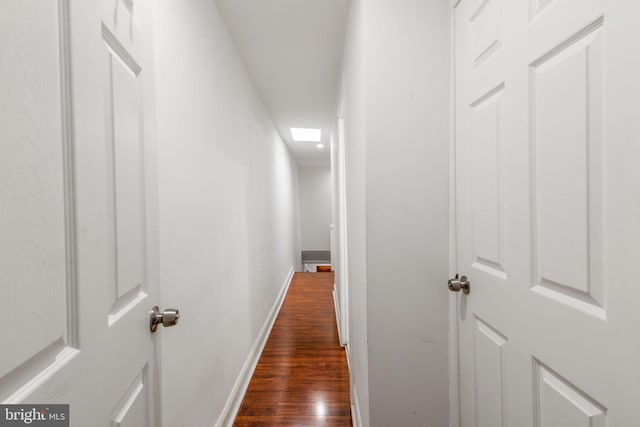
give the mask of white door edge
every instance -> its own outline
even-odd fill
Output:
[[[456,166],[455,131],[456,127],[455,116],[455,16],[454,12],[459,0],[450,0],[450,109],[449,116],[450,120],[449,143],[449,276],[454,277],[457,272],[456,221]],[[449,315],[448,319],[449,329],[449,427],[460,427],[459,370],[459,356],[457,295],[452,293],[449,298]]]

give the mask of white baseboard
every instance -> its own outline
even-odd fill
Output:
[[[351,365],[350,350],[349,343],[346,343],[344,346],[346,355],[348,368],[349,372],[351,372]]]
[[[274,304],[261,329],[253,345],[236,381],[224,408],[215,425],[217,427],[232,427],[232,426],[258,362],[288,290],[295,272],[292,266],[288,275]]]
[[[341,314],[337,297],[337,293],[335,288],[335,284],[334,282],[333,297],[335,310],[337,327],[338,333],[339,341],[341,345],[345,350],[348,368],[350,373],[351,371],[350,360],[349,343],[344,340],[342,335],[341,322]]]
[[[359,399],[356,386],[353,390],[353,399],[351,407],[352,414],[352,423],[353,427],[362,427],[362,423],[359,403]]]
[[[342,346],[344,346],[344,342],[341,327],[341,316],[340,309],[335,286],[334,282],[333,294],[334,308],[336,319],[338,334],[339,341]]]

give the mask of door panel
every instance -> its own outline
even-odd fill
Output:
[[[147,375],[147,367],[138,375],[130,386],[126,391],[118,403],[112,414],[111,423],[111,427],[129,427],[146,426],[150,425],[149,414],[149,399]]]
[[[640,193],[631,189],[640,184],[640,170],[636,164],[640,154],[640,82],[637,76],[640,54],[631,41],[640,39],[640,6],[635,2],[612,2],[601,0],[533,0],[527,1],[463,0],[455,7],[456,231],[458,273],[470,277],[471,294],[457,296],[461,416],[461,426],[593,426],[624,427],[636,424],[640,411],[635,398],[640,377],[640,336],[635,330],[640,318],[635,304],[640,298],[640,289],[625,279],[640,257]]]
[[[603,248],[603,181],[602,168],[603,158],[602,123],[603,53],[602,18],[531,64],[531,135],[532,205],[534,260],[534,289],[551,298],[604,317]]]
[[[502,45],[501,37],[502,27],[501,11],[502,9],[502,0],[475,0],[475,10],[470,19],[470,24],[473,37],[473,48],[474,68],[479,68],[484,62],[489,60],[499,50]]]
[[[118,273],[114,280],[115,287],[109,317],[109,325],[119,319],[123,313],[140,303],[144,299],[146,290],[145,265],[145,217],[144,170],[142,88],[141,81],[144,76],[139,57],[141,35],[133,19],[131,3],[117,2],[116,19],[103,21],[101,30],[105,51],[106,85],[105,83],[106,103],[105,111],[109,181],[109,194],[113,207],[110,211],[115,229],[111,242],[115,260],[113,270]]]
[[[501,84],[471,104],[472,114],[471,169],[472,175],[473,225],[472,229],[473,239],[473,267],[494,275],[502,280],[506,279],[506,274],[503,266],[502,255],[503,248],[501,216],[502,206],[500,176],[501,171],[500,158],[502,138],[502,123],[503,115],[501,98],[505,86]]]
[[[57,2],[12,0],[2,9],[0,36],[3,54],[0,79],[0,178],[0,289],[3,301],[8,301],[10,327],[0,330],[7,349],[0,358],[0,400],[7,403],[70,403],[71,426],[158,426],[157,341],[149,330],[149,308],[159,303],[157,268],[157,228],[155,161],[152,3],[146,0],[106,0],[95,2],[64,0]]]
[[[5,3],[0,19],[0,50],[2,54],[0,65],[0,144],[0,252],[0,293],[4,302],[5,317],[13,327],[0,329],[0,341],[12,344],[4,346],[0,366],[0,399],[4,400],[30,382],[50,366],[58,366],[67,361],[77,346],[75,335],[76,329],[73,298],[77,290],[72,271],[72,241],[73,219],[69,204],[72,184],[67,173],[71,163],[69,141],[63,125],[65,114],[63,107],[68,100],[62,90],[62,47],[59,41],[60,10],[57,2],[12,1]]]
[[[474,347],[475,393],[475,409],[476,425],[500,427],[506,426],[506,393],[507,381],[506,352],[507,338],[476,316],[475,321]]]
[[[534,360],[535,392],[535,427],[560,425],[568,427],[603,427],[607,426],[606,408],[585,394],[579,389],[539,362]]]

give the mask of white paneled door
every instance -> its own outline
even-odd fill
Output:
[[[635,279],[640,255],[640,4],[636,1],[590,0],[461,0],[455,8],[455,82],[457,271],[469,277],[471,293],[457,295],[459,350],[461,425],[465,427],[627,427],[640,425],[640,308],[640,288]]]
[[[158,303],[156,194],[152,54],[153,37],[151,0],[6,0],[0,14],[0,297],[3,312],[0,330],[0,401],[6,403],[70,403],[71,426],[160,426],[157,415],[156,338],[149,332],[149,310]]]

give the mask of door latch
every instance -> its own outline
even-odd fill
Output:
[[[175,326],[178,322],[180,317],[179,310],[175,309],[166,309],[161,312],[158,306],[154,306],[150,314],[150,329],[152,333],[156,332],[158,325],[162,324],[164,327],[168,327]]]
[[[463,275],[463,276],[459,277],[457,273],[455,278],[448,280],[448,286],[449,290],[453,292],[458,292],[462,291],[465,295],[470,293],[470,283],[467,277]]]

